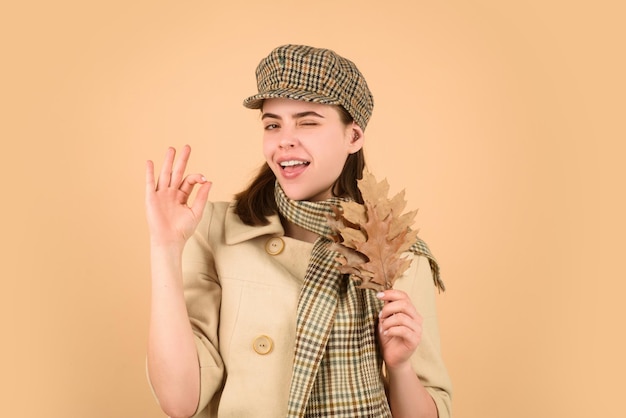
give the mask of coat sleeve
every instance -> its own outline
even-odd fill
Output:
[[[200,371],[200,395],[198,407],[194,417],[207,417],[214,416],[224,379],[224,366],[219,351],[218,331],[221,296],[221,286],[216,270],[213,252],[209,243],[209,235],[213,218],[213,204],[209,202],[202,219],[194,234],[186,244],[183,254],[183,272],[184,294],[191,326],[194,333]]]
[[[423,325],[422,338],[418,348],[411,358],[413,369],[435,402],[439,413],[439,418],[451,418],[451,405],[452,385],[441,354],[440,340],[436,309],[435,296],[436,289],[434,283],[429,261],[425,256],[416,256],[410,268],[394,287],[407,293],[417,310],[423,318]]]

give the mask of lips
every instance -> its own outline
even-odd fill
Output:
[[[310,163],[310,162],[306,160],[296,159],[285,159],[278,162],[278,163],[285,178],[294,178],[296,177],[306,170]]]

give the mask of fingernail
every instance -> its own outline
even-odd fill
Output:
[[[385,293],[381,291],[382,292],[378,292],[376,295],[377,298],[382,299],[384,297]]]

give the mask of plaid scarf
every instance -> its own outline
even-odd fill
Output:
[[[326,248],[331,241],[328,237],[332,232],[328,225],[326,215],[332,213],[331,205],[338,205],[347,199],[332,198],[322,202],[296,201],[289,199],[276,181],[275,196],[280,214],[292,223],[320,235],[314,244],[298,302],[295,351],[288,408],[288,417],[324,418],[328,416],[358,418],[370,417],[382,418],[391,416],[382,377],[382,357],[379,353],[375,333],[378,314],[383,304],[371,290],[357,288],[354,281],[339,273],[335,259],[337,253]],[[416,253],[428,256],[432,265],[437,265],[422,241],[410,248]],[[437,281],[439,270],[434,270]]]
[[[296,343],[288,410],[288,417],[295,417],[391,417],[381,376],[382,360],[377,348],[375,338],[376,319],[382,304],[373,293],[356,288],[353,280],[348,280],[337,270],[335,258],[337,254],[327,248],[330,241],[327,237],[332,232],[327,223],[326,214],[332,214],[331,205],[339,205],[342,200],[335,197],[323,202],[294,201],[287,198],[277,182],[275,195],[280,213],[289,221],[320,235],[314,244],[297,308]]]

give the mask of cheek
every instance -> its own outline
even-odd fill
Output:
[[[264,140],[262,145],[262,149],[263,155],[270,168],[275,175],[278,176],[278,174],[277,170],[279,170],[279,169],[276,165],[272,163],[273,154],[273,150],[275,149],[270,143],[270,141]]]
[[[348,151],[346,147],[339,141],[335,140],[336,141],[329,141],[326,147],[323,148],[324,159],[327,165],[333,167],[339,166],[342,168],[348,155]]]
[[[270,161],[272,157],[272,153],[271,152],[272,148],[269,141],[268,140],[264,138],[262,144],[262,151],[265,158],[268,162]]]
[[[328,178],[336,179],[341,173],[345,164],[347,157],[343,150],[336,149],[334,153],[329,153],[323,157],[323,170]]]

